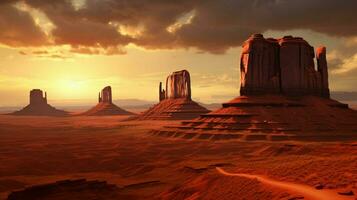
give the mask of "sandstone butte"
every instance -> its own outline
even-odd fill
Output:
[[[137,116],[135,119],[143,120],[148,119],[163,119],[161,120],[169,119],[173,120],[192,119],[209,112],[210,111],[191,99],[191,84],[190,75],[187,70],[183,70],[174,72],[166,78],[166,82],[165,89],[162,88],[162,82],[159,83],[159,103],[150,108]]]
[[[102,89],[98,96],[98,104],[92,108],[85,112],[80,115],[83,115],[96,116],[115,115],[134,115],[134,114],[119,107],[112,102],[112,91],[110,86],[106,86],[106,87]]]
[[[326,47],[318,47],[315,54],[313,47],[306,41],[300,37],[286,36],[280,39],[264,38],[262,34],[254,34],[243,43],[240,65],[241,78],[240,89],[241,96],[222,104],[222,108],[206,114],[200,115],[197,119],[183,121],[178,125],[170,125],[161,130],[152,130],[151,133],[157,135],[187,138],[212,139],[275,140],[348,140],[352,138],[357,138],[357,112],[349,108],[347,104],[341,103],[330,98],[328,82],[328,68],[326,58]]]
[[[20,110],[9,114],[12,115],[25,115],[44,116],[65,116],[69,114],[65,111],[59,110],[53,107],[47,103],[47,95],[46,91],[44,96],[43,91],[39,89],[34,89],[30,91],[30,95],[29,98],[30,102],[27,106]]]

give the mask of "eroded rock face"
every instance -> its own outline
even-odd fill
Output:
[[[82,115],[98,116],[113,115],[132,115],[134,114],[119,107],[112,102],[112,93],[111,86],[106,86],[99,92],[98,99],[98,104],[87,111],[83,113],[79,114]]]
[[[168,120],[166,119],[175,120],[192,119],[197,117],[210,111],[191,99],[191,91],[190,74],[186,69],[181,71],[177,71],[168,76],[166,80],[166,90],[162,89],[162,84],[160,81],[159,88],[159,98],[160,102],[149,109],[140,114],[136,117],[132,119],[147,120],[145,119],[156,120]]]
[[[191,90],[190,75],[188,71],[187,70],[183,70],[181,71],[173,72],[172,74],[168,76],[166,82],[166,86],[165,99],[174,99],[183,98],[191,100]]]
[[[313,95],[329,97],[328,80],[326,56],[326,47],[321,47],[317,49],[317,56],[318,70],[315,69],[314,61],[315,55],[313,47],[309,45],[306,41],[299,37],[286,36],[280,39],[276,39],[270,38],[266,39],[260,34],[253,34],[248,40],[244,42],[241,58],[241,95],[277,94],[281,94],[297,96],[304,95]]]
[[[101,102],[112,103],[112,93],[111,88],[110,86],[106,86],[106,87],[102,89],[101,93],[99,93],[99,103]]]
[[[30,91],[30,104],[34,105],[35,104],[47,104],[47,94],[45,91],[45,95],[43,98],[43,91],[39,89],[34,89]]]
[[[324,47],[318,47],[316,51],[316,56],[317,60],[318,70],[320,72],[322,81],[322,96],[327,97],[331,96],[330,95],[328,80],[328,72],[326,56],[326,48]]]
[[[161,101],[165,99],[165,93],[166,93],[164,89],[162,89],[162,82],[160,82],[159,87],[159,101]]]
[[[261,34],[256,34],[251,37],[244,43],[241,58],[241,95],[250,94],[273,93],[280,93],[279,66],[279,58],[278,60],[279,46],[275,40],[271,39],[266,40]]]

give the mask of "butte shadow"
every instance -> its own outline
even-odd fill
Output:
[[[177,71],[168,76],[166,80],[166,89],[162,89],[162,84],[160,81],[159,88],[159,98],[160,102],[149,109],[140,114],[132,119],[147,120],[183,120],[192,119],[197,117],[210,111],[191,99],[191,87],[190,74],[186,69],[181,71]]]
[[[98,104],[87,111],[83,113],[79,114],[80,115],[95,116],[99,116],[118,115],[136,115],[133,113],[125,110],[119,107],[112,102],[112,91],[110,86],[105,86],[99,94],[98,99]]]
[[[319,47],[316,52],[317,70],[314,63],[315,54],[314,48],[301,38],[289,36],[279,39],[266,39],[260,34],[254,34],[248,40],[244,42],[240,65],[241,81],[240,96],[226,103],[219,109],[189,121],[183,121],[180,125],[166,126],[162,129],[150,131],[154,135],[217,140],[222,139],[267,140],[357,140],[357,112],[351,109],[347,105],[331,99],[329,93],[326,54],[326,47]]]
[[[47,94],[45,91],[45,96],[43,96],[43,91],[39,89],[34,89],[30,91],[30,101],[29,105],[28,105],[22,109],[9,114],[10,115],[17,115],[38,116],[69,116],[68,112],[61,110],[59,110],[53,107],[47,103]]]

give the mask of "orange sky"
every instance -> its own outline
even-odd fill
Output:
[[[128,26],[119,28],[118,32],[123,35],[128,34],[130,38],[120,37],[109,40],[97,34],[89,34],[85,33],[73,36],[70,29],[58,30],[63,24],[70,21],[46,13],[49,6],[40,5],[29,1],[0,4],[0,11],[6,9],[7,14],[0,14],[0,28],[9,28],[4,32],[0,34],[0,92],[4,94],[0,100],[0,106],[19,106],[27,103],[29,90],[35,88],[47,90],[49,101],[62,101],[79,100],[86,103],[95,102],[100,89],[107,85],[111,85],[113,89],[113,95],[115,99],[124,99],[133,98],[156,101],[158,97],[158,83],[165,80],[166,76],[174,70],[188,69],[191,73],[193,98],[203,102],[223,102],[239,94],[239,63],[241,39],[232,38],[232,43],[215,35],[208,42],[196,40],[190,38],[171,41],[174,33],[166,33],[158,38],[151,38],[151,32],[145,30],[145,26],[160,26],[155,22],[148,20],[147,24],[133,27]],[[305,28],[300,29],[292,28],[285,31],[272,29],[262,31],[265,37],[282,37],[287,34],[302,37],[315,47],[322,45],[327,46],[330,71],[330,90],[335,91],[357,91],[357,37],[354,33],[344,36],[330,34]],[[185,15],[178,15],[176,22],[172,23],[167,22],[165,31],[179,31],[184,27],[193,24],[196,16],[195,11],[187,12],[182,11]],[[87,17],[85,22],[81,21],[82,31],[101,32],[108,37],[113,36],[106,32],[107,28],[93,19],[93,23]],[[79,12],[87,1],[73,1],[73,12]],[[20,19],[10,24],[4,21],[13,15],[15,11]],[[29,32],[24,32],[15,25],[25,26]],[[252,29],[247,35],[254,33]],[[217,43],[213,42],[217,37]],[[33,26],[38,29],[32,30]]]

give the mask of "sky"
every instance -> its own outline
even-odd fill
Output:
[[[356,13],[357,1],[353,0],[337,1],[331,0],[171,0],[20,0],[0,0],[0,89],[1,95],[0,106],[20,106],[28,103],[29,90],[37,88],[47,91],[49,102],[78,102],[89,103],[97,101],[98,92],[107,85],[112,85],[114,99],[140,99],[154,101],[158,101],[158,85],[173,71],[187,69],[191,75],[193,100],[208,103],[221,103],[239,95],[239,62],[242,44],[252,33],[263,33],[265,37],[282,38],[285,34],[302,37],[315,47],[326,46],[329,71],[330,91],[357,91],[357,26]]]

